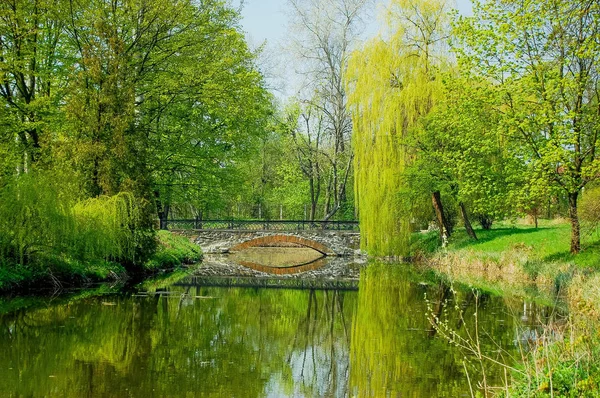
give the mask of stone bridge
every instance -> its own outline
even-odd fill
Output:
[[[172,230],[173,233],[186,236],[201,247],[204,253],[211,254],[234,252],[250,247],[271,246],[302,246],[311,248],[329,256],[352,256],[360,254],[360,233],[356,231],[332,230],[261,231],[249,230],[195,230]]]

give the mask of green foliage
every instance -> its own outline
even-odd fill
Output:
[[[238,13],[221,1],[204,2],[192,14],[194,19],[183,22],[191,24],[177,36],[167,38],[168,47],[161,50],[170,54],[168,60],[160,58],[163,72],[149,75],[149,92],[145,94],[141,112],[141,124],[149,131],[149,171],[152,175],[155,198],[159,212],[169,213],[170,208],[189,211],[198,215],[231,208],[247,180],[247,168],[255,172],[254,159],[260,156],[262,144],[273,128],[270,122],[272,111],[271,95],[265,90],[262,76],[255,65],[256,55],[250,51],[238,26]]]
[[[424,120],[422,132],[415,137],[416,159],[409,169],[411,184],[425,192],[440,191],[457,202],[463,202],[475,219],[482,217],[499,220],[516,212],[512,192],[521,188],[522,183],[517,177],[523,168],[520,162],[510,151],[498,127],[498,116],[488,98],[491,87],[484,81],[479,81],[449,74],[444,77],[444,98]]]
[[[187,238],[173,235],[166,231],[158,231],[155,246],[146,247],[148,239],[155,240],[154,233],[140,226],[141,204],[131,193],[121,193],[111,197],[105,196],[83,200],[78,200],[70,195],[68,189],[51,176],[37,173],[29,173],[0,189],[0,195],[3,205],[0,209],[0,259],[0,290],[6,290],[17,286],[50,279],[58,281],[104,280],[124,274],[124,264],[129,271],[141,269],[152,270],[177,267],[181,265],[199,261],[202,255],[200,247],[190,242]]]
[[[102,196],[76,203],[73,208],[73,214],[76,220],[76,240],[71,246],[81,259],[92,258],[102,258],[131,263],[140,263],[139,259],[136,259],[138,243],[137,241],[140,230],[140,208],[133,194],[120,193],[112,197]]]
[[[246,212],[245,217],[259,218],[258,207],[262,208],[259,216],[270,219],[278,219],[280,215],[280,206],[283,206],[283,217],[289,219],[303,219],[305,206],[310,200],[309,183],[299,164],[300,159],[294,147],[290,131],[294,127],[287,125],[294,123],[285,119],[271,124],[271,129],[263,134],[255,154],[238,165],[242,181],[234,194],[230,198],[234,216],[236,212],[236,207],[241,203],[251,207]]]
[[[533,397],[537,398],[550,397],[564,398],[572,397],[596,398],[600,393],[600,335],[594,325],[576,325],[576,321],[571,318],[568,324],[569,328],[558,325],[552,325],[544,329],[539,338],[530,349],[525,363],[520,368],[525,372],[518,376],[511,387],[511,396],[518,397]]]
[[[579,224],[577,214],[578,195],[585,186],[600,176],[599,139],[597,127],[600,117],[598,112],[600,75],[598,68],[600,57],[597,44],[600,37],[600,5],[596,2],[563,1],[559,0],[538,0],[506,4],[492,0],[474,3],[474,16],[458,18],[455,33],[460,44],[456,47],[461,66],[466,74],[489,81],[493,84],[492,98],[500,115],[501,128],[529,169],[528,183],[533,186],[540,184],[542,188],[533,188],[530,193],[534,208],[539,196],[536,191],[543,192],[548,185],[568,196],[572,226],[571,250],[574,254],[580,250]]]
[[[0,263],[0,291],[6,291],[19,285],[25,282],[28,282],[34,279],[35,277],[32,271],[28,269],[22,269],[22,267],[16,267],[12,264]]]
[[[239,26],[239,13],[226,1],[143,1],[120,0],[113,2],[76,0],[69,2],[17,0],[0,4],[0,72],[2,79],[0,94],[0,261],[14,269],[1,269],[8,279],[33,278],[46,272],[103,278],[113,272],[111,262],[119,262],[130,271],[139,271],[155,249],[154,214],[168,216],[171,206],[186,206],[197,212],[212,200],[219,202],[229,199],[242,179],[241,163],[253,154],[271,114],[271,100]],[[161,252],[166,258],[153,260],[154,266],[172,259]]]
[[[44,266],[44,259],[50,256],[61,256],[82,262],[102,259],[108,261],[118,261],[128,265],[140,265],[145,259],[146,253],[140,252],[141,235],[144,231],[140,226],[140,204],[132,194],[121,193],[112,197],[101,197],[80,201],[70,193],[68,185],[56,180],[55,176],[41,173],[29,173],[21,176],[5,186],[0,191],[0,200],[2,204],[0,208],[0,254],[6,262],[23,265]]]
[[[92,197],[129,192],[156,205],[158,212],[183,203],[201,208],[203,196],[217,195],[226,198],[240,180],[236,163],[248,156],[256,149],[256,139],[263,131],[271,112],[271,98],[263,86],[262,77],[255,64],[255,55],[249,49],[240,30],[238,13],[228,2],[219,0],[162,2],[154,0],[142,2],[120,0],[110,4],[102,1],[36,2],[19,0],[0,6],[0,34],[3,38],[0,60],[3,82],[0,97],[2,108],[0,115],[0,175],[9,178],[17,171],[26,173],[33,169],[73,171],[78,175],[77,196]],[[143,206],[141,220],[145,227],[150,227],[149,215],[155,212],[154,207]]]
[[[190,264],[202,260],[202,252],[199,246],[193,243],[186,237],[174,235],[167,231],[157,231],[157,237],[158,245],[156,251],[150,259],[144,265],[147,270],[153,270],[161,268],[173,268],[178,267],[184,264]]]
[[[349,63],[346,78],[350,90],[349,101],[353,114],[354,134],[355,197],[361,224],[361,246],[370,253],[377,255],[405,255],[409,249],[409,241],[412,200],[405,200],[402,192],[410,187],[403,173],[413,159],[407,144],[414,141],[409,138],[418,134],[418,127],[422,117],[426,116],[440,99],[442,91],[440,72],[446,65],[444,43],[447,15],[444,3],[434,1],[422,2],[392,1],[389,11],[388,25],[389,31],[387,38],[377,37],[352,56]]]

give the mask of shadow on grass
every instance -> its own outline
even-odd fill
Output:
[[[543,262],[568,262],[573,261],[576,265],[592,267],[596,269],[600,269],[600,240],[595,242],[584,244],[580,253],[576,255],[571,254],[569,251],[560,252],[552,254],[543,258]]]
[[[479,229],[475,231],[479,240],[471,240],[464,232],[453,242],[453,246],[459,249],[466,248],[487,242],[507,236],[529,234],[544,230],[553,229],[550,227],[537,229],[532,227],[533,228],[501,228],[486,230]]]
[[[410,246],[411,244],[410,254],[411,256],[417,254],[430,254],[434,252],[440,248],[441,242],[438,232],[432,231],[433,232],[421,233],[416,233],[411,235],[411,239]]]

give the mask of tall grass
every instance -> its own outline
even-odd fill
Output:
[[[0,261],[11,264],[25,266],[41,265],[53,258],[59,258],[84,262],[98,260],[114,261],[134,266],[144,260],[140,254],[139,246],[144,237],[140,235],[142,215],[140,202],[131,193],[121,193],[110,197],[104,196],[80,201],[71,186],[55,176],[38,173],[22,175],[0,188]]]
[[[536,320],[539,324],[515,329],[517,333],[514,343],[519,346],[520,356],[515,356],[501,348],[499,342],[487,347],[481,344],[481,336],[490,337],[485,330],[479,328],[477,305],[472,316],[475,321],[468,326],[464,319],[466,315],[457,301],[453,304],[461,319],[460,325],[465,325],[462,335],[456,326],[445,319],[440,319],[430,302],[428,302],[428,318],[439,336],[460,349],[464,354],[463,362],[467,380],[471,389],[471,397],[562,398],[580,397],[585,398],[600,397],[600,337],[598,312],[588,312],[582,314],[571,309],[572,313],[566,317],[554,312]],[[487,382],[485,364],[493,364],[505,369],[503,385],[493,386]],[[466,366],[468,362],[482,369],[480,379],[474,379],[470,376]],[[478,292],[474,290],[476,299]]]

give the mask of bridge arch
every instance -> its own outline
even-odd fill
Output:
[[[292,235],[285,235],[279,234],[277,235],[272,235],[262,236],[247,240],[236,245],[230,248],[231,252],[239,251],[253,247],[262,247],[277,246],[283,244],[281,243],[298,245],[310,248],[319,252],[326,256],[334,256],[337,254],[328,247],[314,240]]]
[[[239,261],[239,264],[245,267],[269,274],[282,275],[288,275],[306,272],[319,269],[324,267],[327,263],[327,258],[324,256],[316,260],[307,263],[296,265],[280,267],[274,267],[246,261]]]

